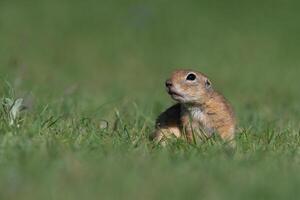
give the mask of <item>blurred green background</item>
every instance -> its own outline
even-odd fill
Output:
[[[207,199],[255,199],[273,199],[281,194],[283,199],[297,199],[295,193],[300,184],[299,175],[292,176],[299,173],[299,141],[300,117],[299,93],[300,55],[300,2],[295,0],[274,0],[232,1],[203,0],[185,1],[174,0],[146,1],[126,0],[120,1],[72,0],[0,0],[0,70],[1,88],[6,88],[6,81],[12,85],[17,97],[27,97],[32,105],[27,120],[32,125],[17,131],[1,126],[2,150],[1,169],[2,185],[7,191],[2,193],[4,199],[19,198],[24,194],[32,194],[27,198],[72,199],[88,195],[93,198],[98,195],[114,199],[126,198],[126,192],[130,198],[152,199],[162,197],[166,199],[201,196]],[[68,125],[73,118],[90,117],[98,120],[105,119],[112,123],[117,112],[124,118],[124,122],[138,135],[142,132],[145,137],[152,131],[155,117],[172,103],[164,89],[164,81],[175,68],[189,68],[201,71],[208,75],[217,89],[232,102],[238,117],[240,130],[246,129],[259,136],[255,139],[242,142],[248,148],[242,148],[233,164],[214,150],[197,151],[177,149],[174,154],[166,153],[163,149],[153,154],[149,154],[146,139],[138,147],[143,150],[137,151],[128,146],[114,145],[114,139],[92,146],[90,141],[80,145],[66,136],[53,140],[51,135],[41,139],[37,133],[44,132],[37,128],[48,116],[65,116],[64,121],[53,130],[44,131],[50,134],[59,128],[61,134],[70,131]],[[269,146],[265,158],[256,150],[264,147],[258,138],[273,133],[286,133],[286,136]],[[198,194],[198,188],[188,187],[189,184],[198,184],[197,175],[209,182],[199,184],[202,188]],[[272,166],[287,162],[291,164],[289,173],[278,176],[288,166],[279,166],[273,170]],[[245,177],[235,181],[225,182],[232,176],[227,173],[233,168],[233,176]],[[199,167],[209,172],[195,175],[189,171]],[[264,178],[286,181],[276,186],[272,185],[272,180],[264,182]],[[49,114],[37,119],[47,104],[50,109]],[[169,185],[181,182],[181,174],[185,176],[178,191]],[[62,180],[57,176],[65,170],[72,175]],[[153,183],[160,182],[159,178],[165,175],[165,186],[158,184],[157,189]],[[233,197],[229,191],[233,189],[242,191]],[[68,143],[66,152],[56,147]],[[285,155],[290,153],[292,148],[294,154],[288,160]],[[221,189],[224,184],[228,186],[216,193],[212,188]],[[102,175],[108,183],[99,183]],[[109,177],[109,168],[116,174]],[[95,151],[102,156],[94,159]],[[86,169],[81,169],[81,163],[86,163]],[[61,189],[59,184],[71,184]],[[141,187],[140,193],[131,187]],[[224,162],[225,167],[218,166],[220,162]],[[83,196],[78,195],[82,187]],[[106,189],[99,190],[99,184]],[[203,159],[197,158],[198,154],[202,155]],[[90,170],[95,170],[94,178]],[[163,171],[175,174],[166,175]],[[136,125],[130,124],[137,119]],[[118,189],[121,185],[128,188]],[[2,96],[8,95],[2,90]],[[49,174],[42,170],[49,169]],[[132,164],[137,160],[138,165]],[[29,189],[23,186],[28,184]],[[178,165],[174,170],[173,165]]]
[[[238,107],[258,101],[261,106],[272,106],[272,111],[282,104],[288,104],[288,109],[298,105],[299,65],[299,31],[299,3],[295,1],[247,1],[243,2],[229,1],[133,1],[69,1],[65,0],[55,1],[9,1],[1,0],[0,5],[0,35],[1,43],[0,62],[2,79],[13,81],[17,80],[18,86],[31,91],[59,94],[73,86],[89,97],[98,102],[106,102],[108,97],[120,98],[127,97],[137,100],[152,99],[160,102],[162,94],[165,102],[168,98],[164,93],[163,82],[174,68],[190,68],[202,71],[210,76],[216,87],[221,91]]]

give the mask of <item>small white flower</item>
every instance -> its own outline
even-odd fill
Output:
[[[19,117],[21,112],[25,107],[23,104],[23,99],[21,98],[15,100],[15,101],[9,98],[4,98],[2,102],[3,105],[8,115],[9,125],[11,126],[15,124],[16,124],[18,117]]]

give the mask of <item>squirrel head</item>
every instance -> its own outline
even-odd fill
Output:
[[[180,103],[189,104],[201,104],[205,102],[210,96],[213,91],[212,85],[209,79],[203,74],[199,72],[192,70],[175,70],[171,75],[171,76],[167,81],[166,79],[165,85],[170,96],[176,101]]]

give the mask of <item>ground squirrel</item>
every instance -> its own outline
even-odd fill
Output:
[[[211,82],[207,77],[207,76],[199,72],[192,70],[177,70],[172,73],[171,78],[165,82],[168,94],[178,103],[172,106],[162,113],[159,116],[156,121],[156,131],[151,135],[151,139],[157,142],[161,142],[165,138],[175,135],[177,137],[186,138],[188,142],[192,142],[196,139],[201,139],[211,137],[213,133],[218,133],[222,140],[234,143],[235,128],[236,124],[234,114],[231,106],[224,97],[213,89]]]

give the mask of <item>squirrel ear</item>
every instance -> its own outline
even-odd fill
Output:
[[[205,81],[205,86],[207,90],[212,90],[212,86],[211,82],[207,79]]]

